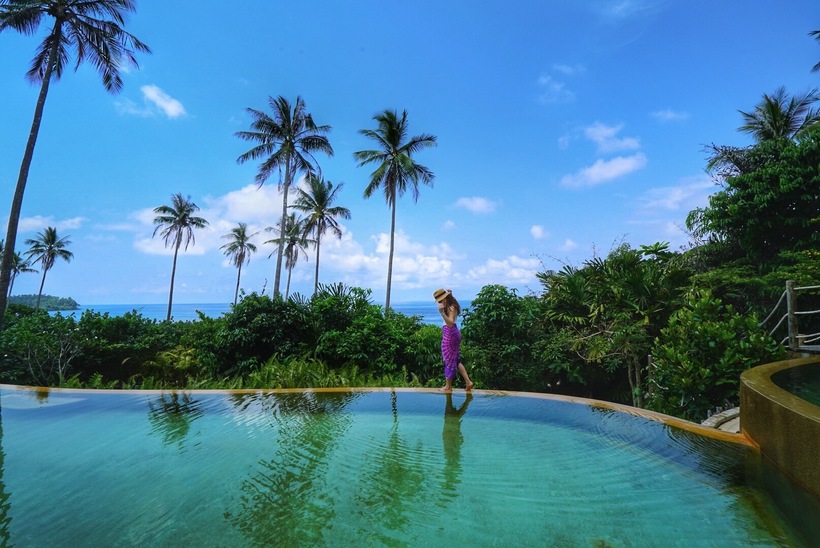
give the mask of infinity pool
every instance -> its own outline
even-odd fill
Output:
[[[809,545],[754,479],[757,460],[748,445],[705,437],[643,417],[578,402],[490,393],[457,394],[405,391],[202,393],[162,393],[63,391],[42,392],[6,386],[0,389],[0,540],[4,545],[33,546],[177,545],[181,546],[314,545],[564,545],[568,546],[691,545]]]

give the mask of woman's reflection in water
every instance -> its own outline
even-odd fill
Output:
[[[453,501],[457,496],[457,489],[461,481],[462,468],[461,463],[461,449],[463,442],[463,436],[461,430],[461,421],[473,397],[472,392],[466,392],[464,400],[458,408],[454,406],[452,393],[446,393],[446,402],[442,435],[445,464],[443,477],[444,483],[442,488],[443,502]]]

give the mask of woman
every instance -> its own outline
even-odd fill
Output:
[[[461,375],[465,382],[466,390],[471,390],[474,384],[470,379],[465,368],[460,359],[460,349],[461,335],[456,324],[456,320],[461,311],[460,306],[450,290],[438,289],[432,294],[437,303],[438,309],[444,321],[442,329],[442,355],[444,363],[445,385],[441,390],[447,392],[452,392],[452,384],[457,372]]]

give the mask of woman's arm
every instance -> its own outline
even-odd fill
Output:
[[[455,325],[457,317],[457,313],[455,307],[445,307],[443,302],[438,304],[438,309],[446,325],[451,326]]]

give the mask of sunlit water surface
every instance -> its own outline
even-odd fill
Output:
[[[647,419],[577,403],[491,394],[454,395],[408,392],[195,394],[53,392],[44,394],[8,387],[0,390],[2,466],[0,481],[0,541],[17,546],[56,546],[170,545],[181,546],[312,545],[578,545],[738,546],[804,544],[763,491],[748,482],[748,447],[691,434]]]

